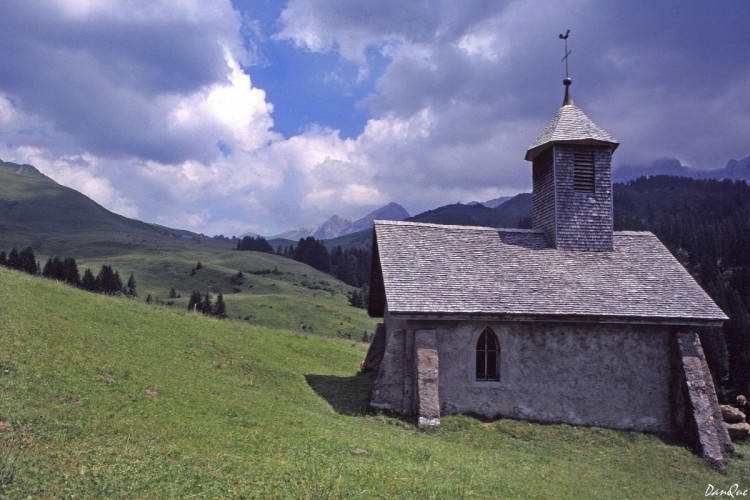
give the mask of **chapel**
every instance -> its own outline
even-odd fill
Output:
[[[716,334],[727,317],[658,239],[651,232],[613,231],[612,157],[619,141],[598,126],[574,103],[570,91],[571,79],[565,78],[563,104],[524,156],[531,163],[533,229],[524,230],[376,220],[373,231],[369,315],[381,318],[364,367],[378,372],[369,401],[373,408],[413,417],[421,427],[439,425],[441,415],[468,414],[487,419],[508,418],[654,432],[684,432],[715,468],[722,468],[722,453],[733,450],[719,413],[715,391],[698,336]]]

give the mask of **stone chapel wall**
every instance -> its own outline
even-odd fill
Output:
[[[475,414],[489,418],[506,417],[546,422],[555,422],[647,431],[667,431],[671,428],[670,399],[670,332],[662,328],[640,326],[612,325],[529,323],[456,323],[451,326],[430,324],[431,328],[437,330],[438,350],[440,368],[439,383],[441,414]],[[500,382],[479,382],[475,380],[475,347],[478,336],[486,326],[490,326],[498,337],[501,347]]]

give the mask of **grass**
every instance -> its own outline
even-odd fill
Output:
[[[480,498],[517,497],[557,498],[576,497],[702,497],[709,483],[726,489],[734,483],[750,487],[750,459],[732,458],[725,476],[714,473],[692,452],[659,436],[561,425],[542,425],[510,420],[486,423],[467,417],[447,417],[438,431],[425,432],[400,419],[367,412],[367,396],[372,377],[355,375],[365,344],[204,317],[127,300],[89,294],[52,282],[0,269],[0,496],[86,497],[221,496],[321,498],[361,497]],[[744,444],[738,448],[746,457],[750,448]]]
[[[90,266],[95,274],[102,264],[110,264],[119,271],[124,282],[132,272],[137,282],[138,300],[143,301],[149,295],[163,303],[172,302],[175,309],[186,309],[191,291],[210,292],[214,300],[219,292],[223,293],[229,318],[244,320],[255,325],[298,331],[303,333],[360,340],[364,333],[373,334],[375,322],[361,309],[350,307],[347,294],[354,289],[330,276],[290,259],[270,254],[240,251],[204,245],[200,248],[164,247],[158,252],[149,251],[86,259],[79,262],[80,271]],[[239,285],[230,281],[240,270],[243,274],[243,282]],[[170,288],[174,288],[181,298],[169,299]],[[192,273],[199,260],[203,268]]]

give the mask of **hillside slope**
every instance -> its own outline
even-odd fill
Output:
[[[157,231],[148,224],[120,216],[107,210],[90,199],[78,192],[47,179],[0,171],[0,210],[3,225],[13,225],[30,230],[46,233],[50,232],[111,231],[124,231],[151,234]]]
[[[0,269],[0,484],[0,496],[83,497],[225,496],[282,497],[487,497],[572,496],[675,497],[702,496],[708,483],[727,487],[750,478],[750,460],[730,459],[726,477],[712,472],[697,455],[656,436],[504,420],[488,424],[464,417],[444,418],[441,430],[422,433],[401,420],[365,413],[370,378],[353,375],[365,349],[361,345],[220,321],[116,298],[92,295],[55,283]],[[745,444],[738,451],[750,452]]]
[[[294,329],[304,334],[361,339],[364,333],[372,334],[376,320],[369,318],[364,310],[349,305],[348,294],[355,289],[332,277],[297,261],[267,253],[218,249],[203,244],[175,250],[164,246],[158,252],[151,248],[96,258],[81,259],[79,263],[80,268],[89,267],[97,271],[103,264],[110,264],[126,278],[132,273],[137,281],[137,300],[143,302],[150,294],[153,302],[170,303],[177,309],[186,309],[191,291],[211,294],[213,300],[222,292],[229,318],[244,320],[254,325],[286,329]],[[179,297],[169,297],[172,288]],[[196,269],[199,261],[202,269]]]
[[[183,231],[168,229],[125,217],[111,212],[76,190],[58,184],[29,166],[3,162],[0,166],[0,248],[31,245],[39,252],[59,253],[61,248],[71,248],[84,241],[93,249],[98,244],[106,248],[106,242],[136,247],[146,239],[164,240],[196,235]]]

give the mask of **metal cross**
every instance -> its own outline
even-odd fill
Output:
[[[569,78],[568,67],[568,58],[572,51],[573,50],[568,50],[567,45],[567,40],[569,36],[570,30],[568,29],[565,34],[559,34],[560,39],[564,40],[565,56],[560,60],[565,62],[566,75],[565,76],[567,80]]]

